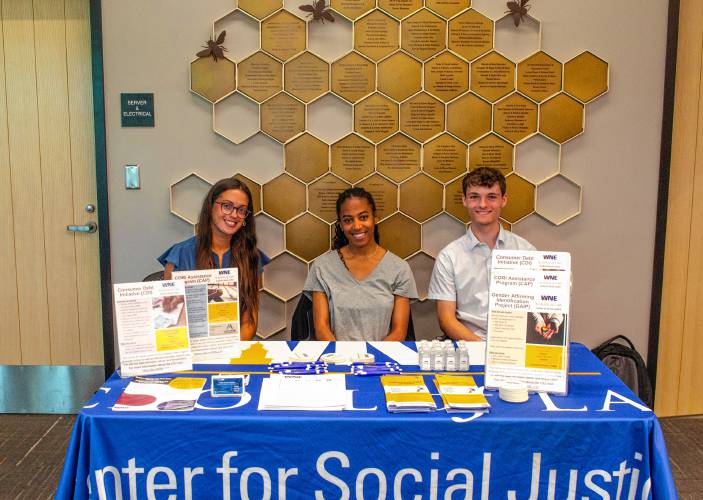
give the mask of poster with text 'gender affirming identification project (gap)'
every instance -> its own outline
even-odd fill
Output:
[[[568,376],[569,316],[571,285],[571,255],[565,252],[495,250],[492,255],[486,357],[486,369],[485,384],[486,388],[499,388],[515,382],[525,385],[529,391],[546,392],[565,395],[568,391]]]

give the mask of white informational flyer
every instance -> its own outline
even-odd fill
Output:
[[[207,378],[193,377],[162,377],[156,378],[148,377],[135,377],[127,386],[112,408],[113,411],[193,411]]]
[[[273,374],[268,378],[263,379],[261,392],[259,398],[258,410],[295,410],[318,411],[341,411],[348,405],[348,398],[344,374],[338,373],[328,373],[317,375],[301,375]]]
[[[224,355],[232,353],[240,337],[239,296],[238,289],[238,268],[233,268],[200,270],[173,272],[173,279],[182,281],[185,285],[189,331],[194,363],[220,358]]]
[[[565,252],[550,252],[495,250],[492,257],[486,354],[486,366],[485,387],[498,388],[506,382],[521,382],[531,391],[546,392],[565,395],[568,390],[568,371],[569,313],[571,286],[571,265],[570,254]]]
[[[153,374],[192,369],[192,356],[188,334],[187,309],[185,299],[185,288],[183,282],[175,281],[154,281],[150,282],[114,284],[114,294],[116,325],[121,366],[120,373],[122,377]]]

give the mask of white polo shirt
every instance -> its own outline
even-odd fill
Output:
[[[492,251],[487,244],[481,243],[469,228],[465,235],[450,243],[442,249],[436,260],[429,286],[428,298],[435,300],[455,301],[457,319],[479,336],[485,339],[486,335],[489,296],[488,292]],[[524,239],[501,227],[496,242],[495,249],[520,250],[535,250],[534,246]]]

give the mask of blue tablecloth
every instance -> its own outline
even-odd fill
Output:
[[[442,410],[428,414],[388,414],[379,378],[346,376],[347,388],[356,390],[353,404],[360,410],[339,412],[257,412],[258,395],[264,375],[253,375],[248,390],[253,396],[238,403],[231,399],[213,398],[203,391],[196,410],[186,413],[152,412],[116,413],[110,409],[129,382],[113,375],[78,415],[56,498],[189,498],[200,499],[335,498],[454,499],[531,498],[638,498],[673,499],[677,497],[659,420],[629,390],[582,345],[571,344],[569,396],[563,397],[532,394],[526,404],[512,404],[501,401],[495,393],[488,393],[492,408],[488,414],[449,414]],[[436,392],[430,374],[424,378],[431,392]],[[210,364],[195,369],[213,370]],[[369,346],[369,350],[382,359],[382,355]],[[477,374],[484,367],[472,367]]]

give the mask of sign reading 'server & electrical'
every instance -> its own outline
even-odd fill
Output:
[[[154,127],[154,97],[153,93],[121,93],[121,123],[122,127]]]

